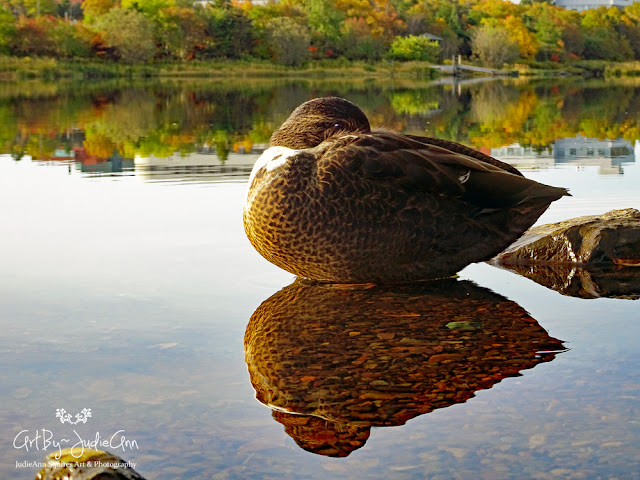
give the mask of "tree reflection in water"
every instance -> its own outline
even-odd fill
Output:
[[[365,444],[373,426],[398,426],[419,415],[468,400],[476,391],[489,388],[507,377],[519,376],[521,371],[552,360],[558,352],[566,350],[561,341],[552,337],[518,304],[472,282],[448,280],[396,287],[350,287],[315,284],[298,280],[264,301],[253,314],[245,332],[245,357],[258,400],[273,409],[273,418],[285,426],[285,431],[305,450],[327,456],[344,457]]]
[[[446,86],[411,80],[390,83],[335,80],[292,80],[265,79],[228,82],[195,80],[135,82],[127,85],[117,82],[97,82],[44,84],[27,82],[8,86],[0,94],[0,154],[10,153],[18,159],[26,155],[38,160],[57,160],[61,152],[79,162],[90,156],[93,162],[106,161],[115,150],[124,158],[155,156],[165,158],[177,152],[186,155],[196,152],[215,150],[223,163],[230,152],[245,151],[255,144],[267,144],[271,134],[288,116],[295,107],[314,96],[337,95],[347,98],[362,107],[374,126],[382,126],[408,133],[438,137],[485,149],[497,148],[517,144],[539,153],[549,151],[557,139],[580,136],[595,139],[621,139],[631,144],[640,139],[640,124],[634,114],[640,107],[640,81],[632,79],[606,82],[571,78],[538,80],[518,79]]]

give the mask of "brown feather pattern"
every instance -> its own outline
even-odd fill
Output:
[[[244,226],[249,239],[258,252],[274,264],[299,276],[324,281],[346,283],[390,283],[414,281],[453,275],[470,263],[489,259],[515,241],[548,207],[551,202],[567,194],[566,189],[548,186],[525,178],[515,169],[485,155],[468,155],[470,149],[454,143],[384,131],[371,131],[365,116],[353,114],[355,105],[341,99],[330,97],[305,102],[272,137],[271,144],[300,149],[277,169],[259,168],[253,176],[244,210]]]

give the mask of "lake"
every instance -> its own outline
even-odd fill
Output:
[[[272,133],[297,105],[315,96],[341,95],[360,105],[374,125],[462,142],[517,166],[530,179],[570,189],[572,195],[552,204],[538,224],[640,205],[640,81],[560,79],[457,82],[262,80],[232,84],[203,80],[66,84],[25,83],[0,86],[0,330],[2,478],[34,478],[47,454],[75,445],[97,446],[129,460],[147,479],[361,479],[556,479],[640,479],[640,292],[607,298],[581,298],[565,295],[518,275],[484,263],[469,265],[454,279],[429,285],[365,289],[342,289],[300,283],[259,256],[244,236],[241,214],[249,173]]]

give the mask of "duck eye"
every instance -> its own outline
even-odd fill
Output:
[[[334,126],[334,128],[342,128],[342,125],[339,123],[335,123]]]

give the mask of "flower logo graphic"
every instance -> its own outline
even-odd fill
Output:
[[[71,414],[67,413],[65,409],[59,408],[61,409],[56,409],[56,417],[60,419],[61,423],[68,423],[72,425],[75,425],[81,422],[84,424],[91,416],[91,409],[85,408],[79,413],[75,414],[75,420],[72,420]]]

